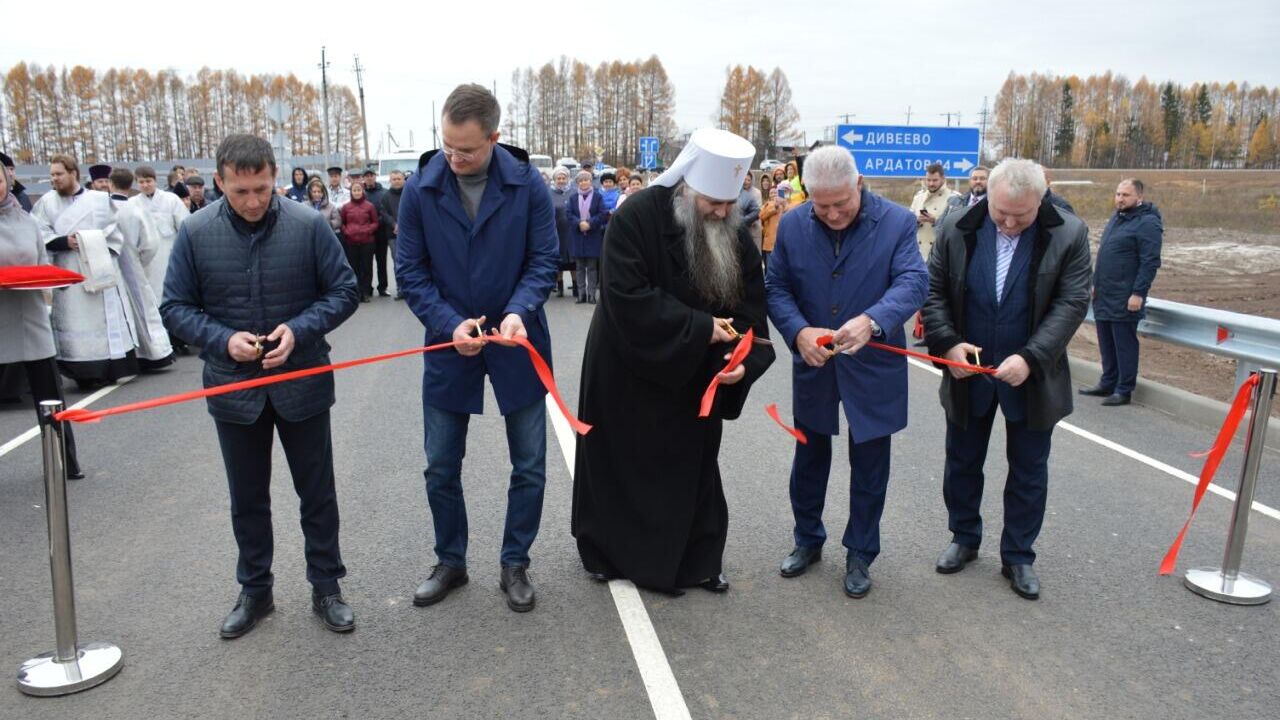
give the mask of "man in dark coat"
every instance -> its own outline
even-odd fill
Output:
[[[589,331],[583,362],[579,414],[596,429],[577,440],[572,527],[584,567],[595,579],[626,578],[641,586],[672,592],[699,584],[711,591],[728,590],[721,565],[729,518],[718,465],[723,420],[739,417],[749,389],[775,358],[770,344],[754,343],[744,363],[728,374],[721,372],[740,332],[753,330],[758,341],[768,337],[761,259],[737,209],[737,196],[754,151],[752,144],[723,130],[697,130],[679,159],[651,187],[632,196],[610,221],[601,270],[601,295]],[[711,379],[719,375],[721,383],[708,417],[699,419],[699,402]]]
[[[227,200],[192,216],[179,228],[166,275],[161,313],[168,331],[203,350],[205,388],[329,364],[329,347],[324,337],[354,313],[357,301],[356,280],[326,219],[311,209],[276,195],[272,187],[276,169],[270,143],[252,135],[232,134],[217,148],[217,177]],[[243,591],[220,631],[223,638],[241,637],[273,609],[271,568],[273,547],[270,493],[273,435],[278,432],[301,504],[301,521],[313,609],[328,629],[341,633],[354,629],[354,615],[342,597],[337,581],[346,574],[339,550],[339,527],[329,410],[335,401],[333,374],[325,373],[302,379],[208,398],[208,408],[215,422],[230,489],[232,526],[239,550],[237,577]]]
[[[1137,324],[1145,315],[1145,301],[1159,267],[1163,233],[1162,218],[1157,208],[1144,200],[1144,184],[1137,177],[1120,181],[1115,194],[1115,213],[1104,230],[1094,272],[1093,305],[1095,324],[1103,371],[1097,386],[1079,390],[1082,395],[1104,397],[1103,406],[1127,405],[1136,385],[1139,351]]]
[[[500,105],[490,91],[476,83],[458,86],[446,100],[442,116],[442,149],[425,153],[401,200],[395,274],[407,304],[425,326],[425,343],[458,342],[455,350],[425,354],[422,390],[426,490],[434,525],[436,565],[414,594],[413,604],[426,607],[444,599],[452,589],[467,583],[468,524],[461,473],[470,416],[484,411],[484,380],[488,378],[507,429],[508,453],[512,463],[500,560],[500,584],[511,610],[522,613],[534,609],[536,596],[528,572],[531,548],[539,531],[546,479],[546,392],[524,350],[474,339],[495,329],[506,338],[523,337],[550,363],[551,339],[544,305],[553,286],[558,261],[554,216],[543,180],[522,149],[499,144]]]
[[[381,222],[375,233],[374,253],[374,259],[376,266],[376,277],[378,294],[384,297],[388,296],[388,251],[391,228]],[[380,206],[381,202],[387,191],[377,180],[377,174],[372,170],[366,170],[363,175],[363,182],[368,199],[376,208]]]
[[[1089,299],[1090,261],[1086,225],[1074,215],[1059,210],[1045,196],[1046,185],[1042,168],[1030,160],[1006,159],[990,172],[988,197],[964,213],[953,213],[942,225],[929,262],[930,294],[923,310],[927,344],[932,355],[959,362],[997,367],[994,376],[978,375],[964,368],[948,367],[943,374],[939,395],[948,420],[943,488],[953,540],[940,557],[935,568],[945,574],[957,572],[976,557],[982,538],[981,500],[984,484],[983,468],[997,407],[1004,416],[1009,467],[1004,493],[1004,527],[1000,547],[1002,571],[1016,594],[1028,599],[1037,599],[1041,586],[1032,566],[1036,557],[1032,547],[1042,525],[1047,494],[1049,445],[1054,424],[1072,412],[1072,395],[1066,347],[1086,314]]]
[[[391,257],[394,261],[396,243],[398,231],[398,218],[400,202],[405,183],[405,173],[399,170],[392,170],[389,175],[390,188],[376,201],[380,220],[380,230],[386,230]],[[397,286],[394,299],[403,300],[403,292]]]

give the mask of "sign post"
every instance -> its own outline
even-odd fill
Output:
[[[965,175],[979,164],[979,132],[978,128],[861,125],[840,125],[837,129],[837,144],[853,153],[860,174],[870,177],[923,177],[928,166],[934,163],[941,164],[946,174]]]

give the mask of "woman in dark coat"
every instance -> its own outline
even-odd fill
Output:
[[[604,228],[608,220],[608,213],[600,193],[593,188],[591,172],[579,171],[577,178],[578,191],[567,199],[566,213],[571,225],[571,252],[577,267],[576,271],[577,303],[595,303],[598,283],[598,265],[603,243]]]
[[[578,297],[577,286],[573,281],[576,269],[571,253],[572,224],[567,216],[567,201],[573,194],[570,188],[569,179],[570,174],[567,168],[560,166],[553,173],[553,180],[549,190],[555,215],[557,233],[559,241],[560,264],[557,280],[556,292],[558,297],[564,297],[563,272],[570,271],[571,290],[574,297]]]

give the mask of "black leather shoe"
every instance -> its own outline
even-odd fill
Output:
[[[432,570],[430,575],[419,586],[414,595],[413,602],[415,606],[422,607],[434,604],[444,599],[452,589],[465,585],[469,580],[465,569],[457,568],[442,564],[437,564]]]
[[[85,475],[79,466],[67,469],[66,473],[68,480],[80,480],[85,478]]]
[[[1029,600],[1037,600],[1040,593],[1040,585],[1038,577],[1030,564],[1016,564],[1014,565],[1002,565],[1001,572],[1002,576],[1010,580],[1010,586],[1017,595]]]
[[[728,591],[730,584],[725,575],[721,572],[718,576],[707,579],[699,583],[699,587],[714,593],[723,593]]]
[[[274,609],[273,598],[271,592],[259,597],[254,597],[242,591],[233,610],[226,616],[220,630],[221,637],[225,639],[237,638],[246,634],[254,628],[258,620],[271,613]]]
[[[606,583],[616,578],[608,573],[600,572],[592,572],[588,571],[588,576],[591,580],[602,583]]]
[[[847,559],[846,570],[846,576],[844,582],[844,592],[849,598],[859,599],[865,597],[871,588],[871,582],[868,565],[860,558],[856,556],[852,556]]]
[[[576,297],[575,304],[584,304],[588,301],[584,295],[580,295]]]
[[[527,612],[533,609],[535,605],[535,593],[529,578],[527,568],[523,566],[502,566],[500,577],[500,589],[506,594],[508,607],[515,612]]]
[[[810,566],[821,560],[821,546],[815,547],[796,546],[780,565],[780,575],[785,578],[791,578],[804,574]]]
[[[1121,406],[1130,404],[1131,400],[1130,395],[1117,394],[1108,395],[1100,404],[1103,406]]]
[[[324,595],[312,591],[312,604],[313,610],[321,619],[326,628],[334,632],[343,633],[352,631],[355,627],[354,614],[351,608],[344,600],[340,592]]]
[[[381,297],[386,297],[390,296],[390,294],[387,290],[383,289],[379,289],[377,294]]]
[[[963,570],[966,565],[978,557],[978,549],[951,542],[938,559],[935,568],[939,574],[952,574]]]
[[[1104,397],[1108,396],[1112,394],[1112,388],[1105,388],[1100,385],[1090,387],[1084,388],[1080,388],[1077,392],[1081,395],[1087,396]]]

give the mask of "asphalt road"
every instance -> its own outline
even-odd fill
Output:
[[[199,402],[77,426],[87,479],[71,485],[70,498],[80,638],[116,641],[126,652],[126,668],[107,684],[75,696],[40,700],[0,687],[0,718],[383,718],[648,718],[655,713],[609,589],[584,577],[569,531],[571,476],[550,424],[544,528],[532,552],[539,607],[528,615],[509,612],[496,586],[508,463],[503,425],[490,396],[486,415],[472,420],[464,475],[471,525],[470,584],[430,609],[412,607],[411,593],[433,563],[431,523],[424,496],[419,360],[409,358],[340,373],[333,422],[348,599],[357,611],[358,630],[344,637],[325,631],[310,611],[294,497],[282,453],[275,453],[276,613],[245,638],[224,642],[215,631],[237,595],[226,486],[212,422]],[[721,461],[732,520],[724,564],[734,587],[724,596],[695,591],[678,598],[640,593],[690,714],[694,718],[1162,718],[1272,717],[1280,705],[1280,631],[1275,604],[1244,609],[1204,601],[1155,569],[1190,507],[1191,484],[1060,429],[1054,436],[1048,513],[1038,547],[1043,596],[1037,603],[1021,600],[998,575],[1002,452],[989,456],[986,544],[979,560],[957,576],[938,576],[932,564],[949,539],[941,493],[943,421],[931,372],[911,370],[911,425],[894,439],[893,471],[871,595],[857,602],[840,593],[844,554],[837,544],[847,515],[847,456],[838,442],[826,514],[831,541],[824,561],[801,579],[781,579],[776,567],[791,545],[787,483],[792,443],[762,412],[769,401],[790,408],[790,373],[784,354],[756,388],[743,418],[727,427]],[[54,647],[38,440],[0,457],[0,582],[5,598],[0,663],[14,673],[23,659]],[[1190,473],[1201,463],[1186,454],[1210,445],[1214,433],[1142,407],[1105,409],[1083,402],[1069,421]],[[335,361],[415,346],[422,328],[403,304],[378,298],[331,336]],[[569,405],[575,408],[582,347],[591,308],[555,298],[549,304],[556,374]],[[1210,494],[1192,528],[1180,567],[1219,564],[1230,503]],[[200,363],[188,357],[170,371],[128,383],[93,405],[105,407],[198,387]],[[1253,513],[1244,569],[1280,583],[1280,521]],[[1266,453],[1258,501],[1280,507],[1280,453]],[[30,407],[0,408],[0,445],[34,424]],[[1239,457],[1225,464],[1218,483],[1234,489]]]

